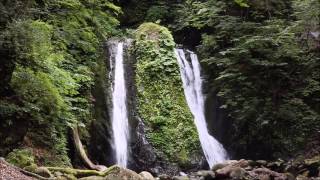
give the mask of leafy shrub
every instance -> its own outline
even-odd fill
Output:
[[[14,165],[19,167],[22,168],[29,166],[31,166],[35,164],[35,159],[31,150],[29,149],[15,149],[7,155],[6,160],[10,163],[14,164]]]

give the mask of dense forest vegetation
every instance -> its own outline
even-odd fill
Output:
[[[157,150],[156,155],[183,168],[191,167],[193,156],[198,161],[201,150],[191,114],[185,102],[178,67],[173,50],[177,46],[182,46],[197,52],[202,65],[205,84],[206,104],[206,112],[211,131],[229,152],[231,158],[265,159],[272,160],[279,158],[289,159],[301,154],[308,156],[315,156],[313,149],[304,150],[308,143],[319,137],[320,125],[320,0],[170,0],[1,0],[0,6],[0,156],[7,157],[14,163],[19,156],[30,156],[35,158],[30,161],[39,165],[54,166],[82,166],[70,154],[72,147],[70,137],[70,128],[79,127],[82,141],[85,146],[90,146],[91,129],[98,118],[97,98],[94,94],[97,82],[104,76],[106,63],[105,43],[110,37],[130,38],[134,40],[132,51],[137,61],[135,79],[137,90],[137,112],[146,125],[146,137]],[[91,158],[99,160],[98,155],[88,154]]]

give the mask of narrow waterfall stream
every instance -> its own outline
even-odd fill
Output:
[[[200,74],[200,65],[196,54],[190,51],[186,54],[190,54],[191,63],[187,62],[186,55],[183,49],[176,49],[175,51],[180,69],[181,76],[183,83],[184,91],[187,103],[194,117],[194,121],[199,135],[199,137],[203,152],[210,167],[217,163],[225,161],[227,158],[227,152],[219,142],[213,137],[209,134],[204,113],[204,99],[202,91],[202,80]]]
[[[116,156],[117,164],[123,167],[127,167],[128,151],[129,125],[128,124],[128,115],[126,101],[126,89],[124,73],[123,54],[123,42],[118,42],[116,48],[113,49],[117,52],[113,52],[115,55],[114,64],[114,75],[112,95],[112,121],[113,139]],[[112,66],[112,57],[110,57],[110,63]]]

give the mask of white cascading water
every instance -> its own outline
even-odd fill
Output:
[[[123,43],[119,42],[117,45],[116,51],[114,71],[114,82],[112,96],[113,105],[112,114],[112,119],[113,139],[115,148],[117,164],[123,167],[127,167],[128,151],[128,146],[129,130],[128,119],[126,103],[126,89],[124,73],[123,54]],[[112,61],[112,58],[109,59]]]
[[[175,49],[175,51],[180,69],[181,76],[183,83],[184,91],[187,103],[194,117],[194,121],[198,132],[200,141],[204,154],[209,165],[211,168],[215,164],[227,160],[227,153],[223,147],[223,145],[218,142],[214,137],[209,134],[204,113],[204,99],[202,91],[202,80],[200,74],[200,65],[196,54],[190,51],[188,52],[190,53],[191,65],[187,60],[183,49]]]

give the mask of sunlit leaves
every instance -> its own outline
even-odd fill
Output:
[[[248,8],[249,6],[247,0],[235,0],[233,1],[239,5],[239,6]]]

